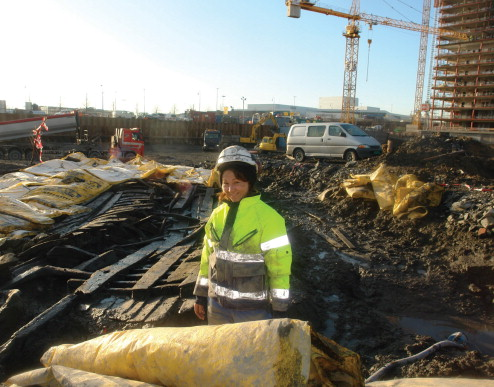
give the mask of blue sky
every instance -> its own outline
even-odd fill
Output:
[[[7,100],[7,107],[23,107],[23,102],[30,99],[33,103],[77,107],[88,106],[111,109],[115,103],[118,110],[157,112],[180,112],[190,108],[205,110],[219,109],[224,105],[242,109],[242,97],[246,97],[245,108],[250,103],[274,103],[318,107],[319,97],[342,96],[344,66],[345,40],[342,34],[347,23],[346,19],[303,11],[300,19],[287,18],[284,0],[83,0],[4,0],[0,8],[5,20],[0,25],[4,55],[0,64],[1,78],[0,99]],[[391,27],[375,26],[370,32],[366,24],[360,23],[361,31],[357,85],[357,95],[361,106],[374,106],[397,113],[408,114],[413,111],[420,33]],[[422,2],[414,0],[361,0],[360,12],[421,23]],[[349,11],[351,0],[327,0],[317,5],[342,11]],[[367,39],[373,39],[369,51]]]

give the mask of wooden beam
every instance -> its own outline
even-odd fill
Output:
[[[86,294],[84,295],[92,294],[105,284],[115,276],[128,269],[132,266],[147,258],[156,251],[167,245],[166,241],[156,241],[140,249],[109,267],[97,271],[81,286],[76,290],[76,294]]]
[[[170,268],[173,265],[191,248],[191,243],[183,246],[178,246],[171,249],[161,257],[161,259],[154,265],[137,281],[133,287],[134,290],[142,290],[147,289],[152,286],[165,275],[165,274]]]
[[[174,296],[176,297],[171,297],[164,300],[150,315],[146,317],[145,322],[148,323],[156,323],[164,320],[170,314],[172,309],[179,301],[179,296]]]
[[[333,227],[332,229],[331,227],[332,232],[336,234],[343,242],[348,247],[351,249],[355,249],[355,247],[347,238],[343,233],[343,232],[338,229],[337,227]]]

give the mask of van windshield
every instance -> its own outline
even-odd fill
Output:
[[[354,125],[350,124],[346,124],[344,123],[339,125],[352,136],[368,136],[368,134],[358,127]]]

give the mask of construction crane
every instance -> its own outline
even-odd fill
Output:
[[[348,24],[343,35],[346,39],[345,62],[345,67],[342,104],[342,122],[355,123],[356,82],[357,78],[358,48],[360,35],[359,36],[359,20],[365,22],[371,26],[376,25],[385,25],[415,31],[420,31],[422,34],[419,55],[419,63],[415,101],[414,112],[414,121],[420,125],[420,113],[422,98],[425,62],[425,55],[427,48],[427,40],[428,34],[439,34],[443,36],[464,40],[469,40],[466,34],[429,26],[428,19],[423,15],[422,24],[393,19],[359,12],[360,4],[360,0],[353,0],[349,13],[342,12],[327,8],[316,6],[313,2],[302,0],[286,0],[287,10],[287,16],[295,18],[299,18],[301,9],[313,12],[345,18],[349,20]],[[424,0],[424,13],[430,12],[430,0]]]

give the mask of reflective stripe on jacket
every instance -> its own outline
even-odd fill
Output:
[[[235,309],[257,309],[266,307],[270,302],[274,311],[286,311],[289,301],[289,280],[292,257],[291,247],[287,235],[284,219],[272,208],[260,200],[260,195],[241,199],[227,242],[222,238],[228,214],[237,203],[224,203],[214,210],[205,228],[205,235],[200,270],[194,293],[194,295],[216,297],[223,306]]]

